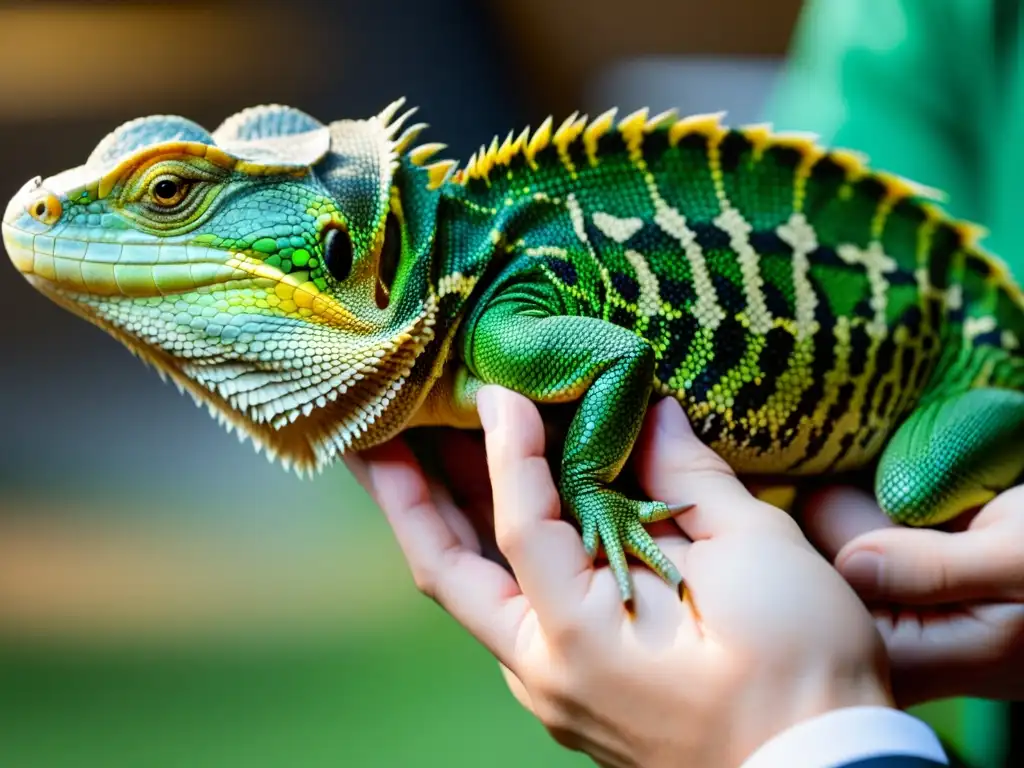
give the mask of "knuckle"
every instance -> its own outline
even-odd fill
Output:
[[[800,525],[794,517],[771,505],[765,502],[760,502],[764,507],[764,512],[763,519],[781,534],[797,541],[802,541],[806,539],[806,535]]]
[[[425,596],[435,601],[437,600],[436,581],[432,573],[420,569],[413,572],[413,579],[417,590]]]
[[[551,626],[544,629],[545,636],[550,646],[564,653],[579,651],[584,645],[590,634],[585,628],[575,612],[568,612],[556,622],[550,622]]]
[[[517,553],[521,552],[527,541],[528,533],[524,525],[509,523],[501,526],[495,532],[495,540],[501,553],[507,558],[514,557]]]
[[[554,490],[551,467],[545,455],[533,455],[523,459],[520,479],[526,487],[542,493],[550,495]],[[550,502],[550,497],[545,497],[541,501]]]
[[[702,476],[726,476],[733,477],[735,473],[729,464],[709,447],[700,442],[677,452],[669,461],[674,462],[676,472],[684,473],[693,479]]]
[[[442,581],[443,565],[439,565],[438,567],[421,565],[413,570],[413,578],[415,586],[420,593],[437,603],[442,604]]]

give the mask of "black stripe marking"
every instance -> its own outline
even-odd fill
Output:
[[[689,226],[695,235],[697,242],[705,252],[716,250],[730,250],[730,237],[728,233],[713,224],[702,222],[694,222]]]
[[[611,275],[611,280],[612,286],[624,300],[630,303],[635,303],[640,296],[639,283],[632,276],[621,272],[618,272]]]
[[[712,344],[714,351],[714,357],[704,369],[696,376],[691,392],[694,398],[701,402],[706,401],[712,387],[741,361],[747,349],[748,341],[748,331],[736,318],[726,316],[714,332]]]
[[[928,255],[928,270],[930,283],[939,290],[945,290],[949,285],[952,258],[962,245],[959,233],[947,222],[941,222],[934,228]]]
[[[811,384],[804,391],[797,405],[789,415],[782,428],[781,440],[784,446],[789,445],[796,436],[798,427],[803,418],[812,414],[825,393],[825,375],[835,366],[835,340],[834,331],[836,319],[833,315],[829,304],[824,298],[824,293],[817,279],[812,275],[808,275],[809,283],[817,299],[814,315],[819,327],[812,340]]]
[[[737,414],[745,414],[749,411],[755,411],[763,407],[776,389],[779,377],[788,369],[791,356],[795,346],[795,338],[790,332],[780,327],[772,327],[765,336],[765,344],[758,357],[758,367],[762,374],[762,382],[758,384],[752,380],[745,383],[734,396],[734,409]],[[768,430],[764,429],[760,431],[770,438]]]
[[[669,321],[670,334],[668,344],[663,355],[657,362],[656,375],[659,381],[667,384],[671,381],[685,356],[699,329],[698,323],[695,317],[685,311],[680,317]]]

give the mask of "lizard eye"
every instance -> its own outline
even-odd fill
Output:
[[[340,282],[346,279],[351,271],[353,263],[353,250],[351,241],[347,233],[341,230],[333,228],[327,232],[324,247],[324,263],[327,270],[335,280]]]
[[[397,216],[392,212],[387,215],[385,226],[384,238],[378,265],[378,281],[375,299],[378,307],[382,309],[388,305],[390,297],[390,291],[395,278],[402,249],[402,237],[401,228]]]
[[[48,194],[29,203],[27,209],[31,217],[46,225],[52,225],[59,219],[62,214],[62,205],[59,199],[53,194]]]
[[[187,184],[182,180],[176,177],[169,176],[165,176],[156,180],[152,185],[150,189],[150,193],[153,200],[161,206],[173,206],[180,202],[184,197],[188,190]]]

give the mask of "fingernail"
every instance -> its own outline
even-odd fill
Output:
[[[495,400],[495,393],[491,387],[485,386],[478,391],[476,399],[478,414],[480,418],[481,424],[485,432],[490,432],[497,426],[499,419],[498,404]]]
[[[862,551],[851,554],[841,565],[840,572],[848,582],[861,596],[877,594],[881,588],[881,579],[884,562],[883,558],[879,553],[870,551]]]
[[[666,397],[664,402],[659,405],[657,428],[666,436],[672,438],[680,438],[685,436],[691,431],[689,422],[679,402],[671,397]]]

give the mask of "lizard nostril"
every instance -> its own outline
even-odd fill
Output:
[[[33,218],[42,223],[48,225],[52,225],[59,219],[62,214],[62,205],[59,199],[53,194],[47,194],[30,202],[27,208],[28,212]]]

